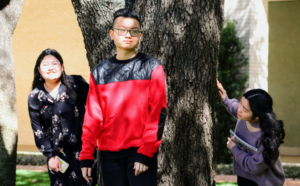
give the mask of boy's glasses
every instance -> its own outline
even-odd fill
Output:
[[[129,32],[132,37],[138,37],[141,32],[141,31],[136,30],[132,30],[120,29],[114,28],[111,30],[117,30],[117,33],[122,36],[124,36]]]

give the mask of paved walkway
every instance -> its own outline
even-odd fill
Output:
[[[217,175],[215,178],[216,182],[232,182],[236,183],[237,181],[237,177],[233,175]],[[17,169],[24,169],[36,171],[42,172],[47,171],[47,167],[45,165],[43,166],[29,166],[17,165]],[[300,186],[300,179],[294,179],[296,180],[290,179],[286,179],[284,186]]]
[[[42,166],[32,166],[22,165],[18,165],[17,164],[16,169],[23,169],[35,171],[40,172],[46,172],[47,170],[47,166],[46,165]]]

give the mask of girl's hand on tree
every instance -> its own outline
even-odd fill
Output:
[[[48,166],[50,169],[50,171],[53,170],[56,172],[60,171],[61,169],[62,171],[60,162],[56,156],[53,157],[51,157],[48,162]]]
[[[221,96],[222,101],[226,98],[227,94],[225,89],[223,87],[221,83],[217,80],[217,86],[219,90],[220,98]]]
[[[137,162],[134,163],[134,168],[132,169],[135,169],[135,176],[136,176],[148,170],[148,166],[145,165],[141,163]]]
[[[236,144],[231,138],[227,137],[228,141],[227,142],[227,147],[231,152],[231,150]]]

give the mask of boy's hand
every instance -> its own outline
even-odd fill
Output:
[[[53,157],[51,157],[48,162],[48,166],[51,172],[51,170],[54,170],[56,172],[60,172],[58,171],[62,170],[61,165],[59,159],[55,156]]]
[[[141,163],[137,162],[134,163],[134,168],[132,169],[135,169],[135,176],[136,176],[148,170],[148,166],[145,165]]]
[[[84,178],[84,180],[85,178],[88,183],[90,182],[91,179],[92,181],[91,173],[92,175],[92,168],[84,167],[82,169],[81,167],[82,174]]]
[[[231,152],[231,150],[236,144],[231,138],[227,137],[228,141],[227,143],[227,147]]]
[[[221,83],[217,80],[217,86],[219,90],[220,98],[221,96],[222,101],[226,98],[227,94],[225,89],[223,87]]]

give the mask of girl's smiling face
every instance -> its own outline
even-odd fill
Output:
[[[242,97],[240,102],[238,106],[238,108],[237,115],[239,119],[243,120],[248,121],[257,122],[256,119],[259,119],[257,118],[256,117],[254,121],[253,120],[253,113],[250,108],[249,101],[244,97]]]
[[[60,64],[59,60],[55,58],[55,57],[51,55],[48,55],[44,57],[44,58],[41,62],[40,67],[39,65],[38,69],[41,75],[46,82],[54,82],[59,81],[60,78],[63,70],[63,65]]]

